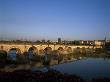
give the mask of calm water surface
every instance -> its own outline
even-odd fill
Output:
[[[86,80],[88,81],[86,82],[91,82],[89,81],[93,78],[100,77],[110,77],[110,59],[98,58],[85,58],[83,59],[78,61],[67,63],[57,65],[51,66],[50,67],[50,68],[55,69],[63,73],[74,74],[78,75],[79,76],[80,76]],[[46,70],[46,68],[42,68],[44,69],[40,69],[42,70]]]

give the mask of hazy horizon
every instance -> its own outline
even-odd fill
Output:
[[[43,40],[41,39],[49,40],[47,39],[53,40],[57,40],[58,37],[62,38],[64,40],[87,40],[104,39],[105,35],[109,40],[110,38],[110,33],[109,35],[110,25],[110,0],[0,0],[0,39],[10,39],[8,40],[14,39],[33,40]]]

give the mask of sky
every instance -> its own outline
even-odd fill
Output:
[[[57,40],[58,37],[62,38],[64,40],[89,40],[100,39],[104,39],[105,35],[108,38],[110,38],[110,0],[0,0],[0,39],[13,39],[32,40],[43,40],[41,39],[49,40],[47,39],[53,40]]]

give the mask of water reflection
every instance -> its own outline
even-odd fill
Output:
[[[72,60],[64,60],[64,59],[59,63],[58,64],[58,60],[51,59],[48,63],[49,64],[44,64],[41,62],[33,62],[29,64],[28,63],[26,64],[15,64],[14,66],[14,64],[6,66],[5,67],[0,69],[2,71],[9,71],[11,72],[15,70],[22,70],[22,69],[26,70],[30,70],[35,71],[40,70],[45,72],[49,70],[54,69],[59,71],[63,73],[73,74],[78,75],[87,80],[87,82],[90,82],[92,78],[103,77],[109,77],[110,75],[110,59],[106,58],[93,58],[81,57],[79,61],[79,59],[75,59],[75,58]]]
[[[110,59],[106,59],[106,57],[104,61],[104,58],[85,58],[87,59],[83,59],[81,60],[76,62],[72,62],[64,64],[56,65],[57,66],[52,66],[52,68],[53,68],[60,71],[64,73],[72,74],[76,74],[81,76],[82,77],[88,81],[86,82],[90,82],[92,78],[102,77],[106,77],[110,78]]]

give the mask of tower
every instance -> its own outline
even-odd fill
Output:
[[[105,36],[104,40],[106,43],[107,40]]]
[[[106,37],[104,39],[103,46],[106,47],[107,40]]]
[[[58,43],[61,43],[61,38],[58,38]]]

